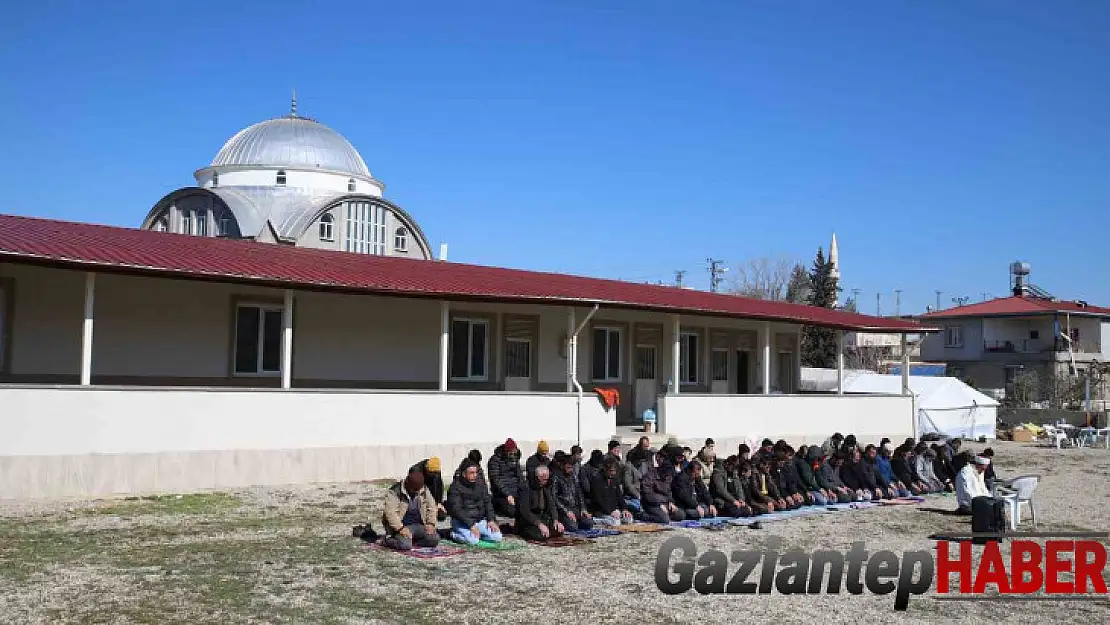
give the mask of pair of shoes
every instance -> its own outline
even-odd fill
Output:
[[[762,529],[762,526],[761,522],[756,521],[758,522],[753,523],[748,526],[749,528],[754,530],[758,530]]]
[[[352,526],[352,536],[359,538],[366,542],[374,542],[378,540],[379,536],[373,528],[368,525],[360,525]]]

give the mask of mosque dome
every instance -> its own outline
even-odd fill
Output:
[[[327,126],[308,118],[298,116],[294,113],[283,117],[267,120],[250,126],[240,131],[225,143],[211,163],[210,167],[245,166],[284,167],[296,170],[319,170],[371,178],[371,174],[358,151],[340,134]]]

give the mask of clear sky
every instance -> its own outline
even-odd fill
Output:
[[[0,0],[0,212],[136,226],[162,194],[192,183],[192,171],[207,164],[227,138],[246,125],[288,112],[290,90],[297,88],[301,112],[337,129],[358,148],[390,198],[415,215],[435,247],[446,240],[453,260],[639,280],[671,280],[674,269],[687,269],[689,283],[706,286],[705,258],[712,256],[732,265],[763,256],[809,260],[835,229],[840,245],[843,287],[862,289],[863,311],[874,312],[877,291],[889,313],[894,289],[902,289],[902,312],[921,311],[941,289],[946,307],[955,295],[1005,294],[1010,261],[1030,261],[1033,281],[1058,295],[1110,305],[1110,2],[1103,0],[909,2],[748,1],[678,2],[580,0],[480,2],[73,2]]]

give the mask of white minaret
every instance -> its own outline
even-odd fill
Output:
[[[833,232],[829,250],[829,261],[831,264],[831,270],[830,275],[839,282],[840,277],[839,258],[838,246],[835,234]],[[839,306],[839,292],[836,296],[836,305]]]

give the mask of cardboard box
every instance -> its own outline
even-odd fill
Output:
[[[1012,440],[1015,442],[1023,442],[1021,443],[1033,442],[1035,439],[1034,435],[1029,430],[1021,429],[1016,429],[1012,431]]]

